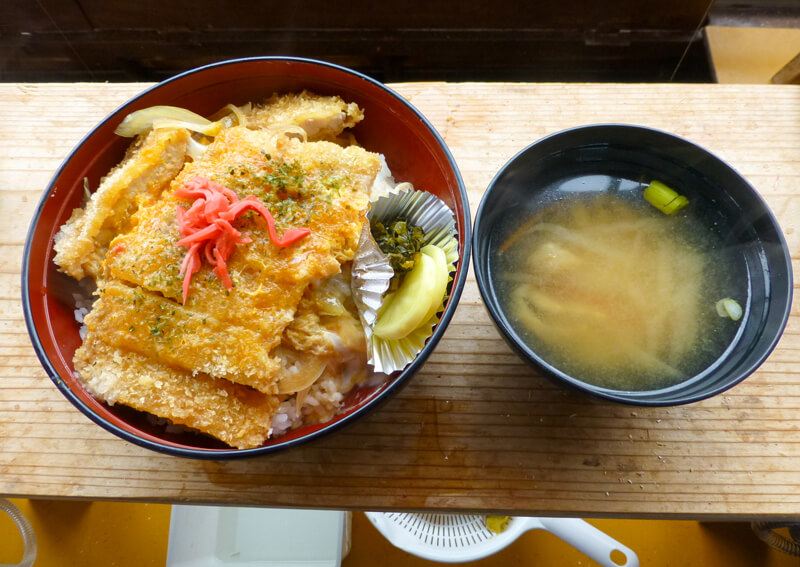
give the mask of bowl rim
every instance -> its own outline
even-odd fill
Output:
[[[467,191],[455,158],[439,132],[427,118],[405,98],[388,86],[358,71],[329,62],[310,58],[286,56],[255,56],[219,61],[184,71],[148,87],[120,104],[92,127],[73,147],[52,175],[40,198],[29,225],[23,250],[21,273],[21,289],[24,319],[35,352],[47,375],[66,398],[89,419],[113,434],[136,445],[164,454],[187,458],[206,460],[237,459],[271,454],[318,439],[351,423],[391,399],[394,393],[408,381],[426,361],[443,335],[453,316],[466,283],[470,262],[472,225]],[[220,449],[192,447],[165,440],[156,440],[155,436],[142,432],[143,436],[110,422],[90,408],[70,387],[55,369],[45,351],[31,311],[30,282],[29,273],[33,240],[43,208],[55,187],[55,182],[83,144],[119,112],[153,91],[195,74],[204,73],[215,68],[255,62],[291,62],[323,67],[366,81],[372,87],[384,91],[414,115],[431,134],[446,158],[455,179],[463,213],[463,248],[459,256],[460,272],[453,281],[447,305],[431,336],[413,361],[400,372],[398,376],[347,412],[336,416],[316,429],[301,436],[267,445],[246,449],[224,448]],[[453,211],[457,220],[459,211]]]
[[[546,376],[560,383],[598,398],[638,407],[665,407],[683,405],[698,402],[722,393],[740,383],[756,370],[769,356],[777,345],[788,323],[793,299],[793,273],[790,254],[781,226],[763,197],[744,176],[725,160],[714,153],[684,137],[661,129],[633,124],[608,122],[579,125],[548,134],[525,146],[506,161],[489,182],[476,211],[472,234],[473,265],[480,295],[493,322],[506,342],[522,360],[543,371]],[[557,368],[521,342],[502,321],[502,312],[489,292],[493,287],[486,271],[482,269],[481,263],[488,263],[488,255],[484,259],[479,236],[490,196],[507,170],[527,152],[553,139],[573,135],[580,131],[606,131],[610,130],[634,131],[668,140],[689,148],[735,175],[748,190],[751,197],[758,202],[770,224],[775,230],[785,266],[789,292],[779,315],[781,321],[774,335],[763,349],[762,354],[745,367],[735,379],[697,393],[669,398],[668,400],[652,400],[635,394],[650,395],[670,390],[693,381],[707,371],[678,384],[661,389],[638,391],[616,390],[595,386],[575,378]]]

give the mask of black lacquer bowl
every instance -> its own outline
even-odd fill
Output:
[[[703,148],[669,133],[632,125],[590,125],[553,134],[532,144],[513,157],[491,181],[479,207],[473,227],[473,260],[480,292],[491,316],[504,338],[522,358],[559,382],[610,400],[640,405],[661,406],[690,403],[718,394],[733,386],[755,371],[775,347],[788,321],[792,296],[792,272],[789,251],[777,221],[755,189],[729,165]],[[631,179],[657,179],[672,187],[680,187],[710,229],[717,231],[726,246],[732,246],[741,252],[742,277],[746,282],[747,299],[742,320],[731,343],[715,361],[699,373],[673,386],[647,391],[614,390],[591,384],[556,367],[528,344],[514,324],[499,299],[496,260],[503,221],[511,215],[530,215],[543,205],[542,192],[563,180],[595,175]]]
[[[47,188],[32,221],[24,251],[22,291],[25,318],[35,350],[49,376],[64,395],[94,422],[124,439],[153,450],[190,458],[224,459],[272,453],[318,437],[355,420],[393,395],[422,365],[441,338],[453,314],[467,277],[469,256],[471,221],[465,188],[455,161],[443,140],[428,120],[401,96],[384,85],[352,70],[319,61],[278,56],[227,61],[188,71],[144,91],[115,110],[87,134],[64,161]],[[202,435],[177,432],[139,412],[120,406],[109,406],[94,399],[75,376],[72,360],[81,340],[69,298],[68,278],[57,271],[53,261],[53,238],[74,208],[80,206],[86,178],[92,188],[121,160],[131,140],[114,135],[114,129],[129,112],[155,105],[175,105],[207,116],[225,105],[264,100],[275,92],[300,92],[304,88],[322,95],[338,95],[349,102],[356,102],[365,112],[365,119],[353,131],[364,148],[383,154],[396,179],[411,182],[415,187],[435,194],[453,210],[456,221],[460,258],[443,315],[422,351],[407,368],[390,376],[383,384],[354,389],[345,398],[341,413],[328,422],[300,427],[253,449],[235,450]]]

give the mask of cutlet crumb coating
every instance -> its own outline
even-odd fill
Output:
[[[103,342],[157,359],[164,363],[196,374],[203,373],[252,387],[267,394],[277,393],[276,376],[280,363],[269,355],[269,348],[257,332],[240,325],[225,324],[201,311],[193,310],[161,296],[136,287],[131,287],[115,280],[99,282],[99,297],[84,320],[90,335],[100,337]]]
[[[337,96],[320,96],[305,91],[296,94],[274,95],[264,103],[253,106],[246,114],[248,127],[256,129],[270,129],[276,127],[290,125],[299,126],[304,129],[309,140],[335,140],[345,129],[353,127],[364,118],[364,112],[354,103],[347,103]]]
[[[367,376],[365,340],[355,306],[349,301],[348,269],[357,247],[369,206],[369,191],[382,166],[379,155],[352,144],[343,132],[363,119],[362,109],[337,97],[300,94],[274,95],[261,105],[245,106],[237,110],[244,117],[236,126],[229,123],[211,138],[191,137],[187,129],[169,127],[139,135],[120,165],[113,169],[83,209],[76,209],[55,240],[59,269],[80,280],[86,276],[96,279],[98,297],[85,319],[86,336],[73,361],[79,378],[94,397],[109,404],[118,403],[202,432],[237,448],[262,446],[273,431],[273,417],[294,405],[293,416],[274,429],[276,436],[293,427],[334,416],[345,392]],[[230,230],[238,234],[235,248],[225,257],[225,271],[231,277],[225,284],[214,269],[218,260],[205,250],[192,272],[184,298],[184,254],[177,216],[205,203],[200,197],[186,197],[180,190],[198,177],[220,185],[237,201],[254,198],[268,211],[278,235],[306,228],[309,235],[287,246],[277,245],[264,218],[249,211],[228,221]],[[200,153],[185,156],[189,143],[207,145]]]
[[[115,235],[128,229],[131,216],[139,206],[159,198],[163,190],[185,164],[189,133],[183,129],[151,131],[139,137],[129,149],[123,161],[105,176],[86,207],[74,209],[70,218],[55,237],[54,247],[56,254],[54,261],[62,271],[79,280],[86,276],[97,278],[100,274],[101,264],[110,242]]]
[[[90,335],[76,352],[74,360],[75,368],[84,384],[93,396],[110,404],[121,404],[168,419],[175,424],[181,425],[206,433],[240,449],[258,447],[268,438],[272,418],[278,406],[278,398],[265,395],[250,388],[200,374],[194,376],[188,372],[172,368],[148,357],[108,345]]]

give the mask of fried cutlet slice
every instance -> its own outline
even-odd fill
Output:
[[[332,141],[339,137],[346,128],[351,128],[363,119],[364,113],[356,103],[345,103],[339,96],[322,96],[306,91],[299,93],[280,95],[276,94],[263,103],[245,110],[248,127],[255,129],[271,129],[289,125],[298,126],[304,129],[310,142],[323,140]]]
[[[179,238],[175,216],[178,200],[166,198],[161,202],[137,213],[135,230],[116,238],[106,258],[107,275],[160,295],[202,316],[209,317],[233,326],[239,325],[260,332],[259,340],[268,348],[278,345],[280,334],[293,317],[295,307],[303,292],[303,286],[284,286],[271,275],[275,270],[288,270],[286,254],[275,253],[273,258],[267,257],[268,248],[273,248],[266,235],[245,227],[255,223],[252,218],[235,222],[237,228],[250,233],[253,243],[238,246],[229,260],[228,267],[234,287],[228,292],[205,261],[200,271],[192,276],[189,300],[183,305],[182,288],[183,277],[179,274],[185,248],[175,245]]]
[[[98,336],[107,344],[154,358],[168,365],[183,369],[194,374],[202,373],[252,387],[267,394],[278,393],[275,378],[280,362],[269,356],[269,349],[256,331],[240,326],[221,322],[216,318],[196,310],[188,309],[176,302],[138,287],[132,287],[116,280],[101,280],[98,290],[99,297],[84,320],[90,336]]]
[[[343,147],[330,142],[304,142],[292,137],[276,135],[268,131],[255,131],[235,126],[222,132],[200,160],[187,165],[170,187],[174,190],[193,177],[206,177],[231,189],[241,197],[254,194],[272,211],[279,234],[292,227],[302,226],[312,230],[311,236],[300,241],[298,245],[281,250],[274,247],[268,255],[302,256],[313,261],[286,271],[281,267],[272,273],[282,274],[294,282],[298,279],[326,277],[339,272],[339,264],[351,260],[357,247],[361,228],[366,219],[371,186],[382,166],[380,156],[357,146]],[[266,225],[259,219],[254,219],[253,234],[266,235]],[[336,265],[329,262],[330,256],[336,260]]]
[[[86,276],[96,278],[100,272],[101,262],[113,237],[129,228],[131,214],[142,204],[146,204],[159,196],[184,165],[189,136],[188,130],[180,129],[154,130],[139,137],[129,148],[123,161],[104,178],[84,208],[77,208],[55,237],[54,248],[56,252],[54,262],[67,274],[79,280]]]
[[[266,224],[260,216],[249,213],[234,221],[235,228],[249,235],[253,242],[238,246],[227,261],[234,287],[228,292],[206,262],[192,279],[186,307],[225,322],[259,330],[266,345],[277,346],[284,329],[289,323],[306,287],[312,280],[327,278],[339,272],[341,263],[352,260],[366,216],[369,188],[380,167],[379,156],[357,147],[344,148],[329,142],[304,143],[295,139],[278,140],[268,132],[236,127],[223,131],[200,160],[188,164],[170,186],[173,191],[193,177],[202,176],[230,188],[241,198],[254,194],[273,214],[279,235],[293,227],[307,227],[312,231],[309,236],[287,248],[277,248],[269,238]],[[176,245],[179,237],[175,212],[179,204],[187,208],[192,203],[165,194],[161,201],[134,214],[133,230],[114,239],[105,261],[109,275],[182,303],[180,265],[185,249]]]
[[[95,336],[89,336],[75,353],[74,363],[80,379],[94,397],[109,404],[122,404],[169,420],[175,424],[186,426],[210,435],[234,447],[245,449],[260,446],[267,438],[271,428],[271,422],[279,403],[279,397],[265,395],[250,388],[200,374],[196,375],[167,366],[147,356],[108,345]]]

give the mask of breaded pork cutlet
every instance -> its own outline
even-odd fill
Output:
[[[248,127],[255,129],[263,129],[270,130],[277,127],[291,125],[302,127],[309,141],[335,141],[345,130],[353,127],[364,118],[364,114],[357,104],[344,102],[339,96],[320,96],[304,91],[298,94],[274,95],[263,103],[243,109],[247,118]]]
[[[123,161],[105,176],[85,207],[74,209],[70,218],[55,237],[54,248],[56,252],[54,261],[62,271],[79,280],[86,276],[94,278],[99,276],[102,261],[107,251],[109,243],[116,235],[128,231],[131,216],[140,206],[156,199],[182,168],[186,160],[186,151],[189,140],[189,131],[184,129],[152,130],[138,137],[128,150]]]
[[[93,396],[110,404],[120,404],[170,420],[174,424],[182,425],[208,434],[232,446],[243,449],[259,446],[268,437],[272,418],[278,406],[278,398],[266,395],[247,387],[212,378],[204,374],[197,375],[169,367],[150,357],[109,346],[93,336],[89,336],[75,355],[74,364],[82,382]]]
[[[334,97],[317,97],[306,93],[276,97],[252,109],[246,125],[223,129],[199,158],[181,165],[155,199],[133,199],[138,205],[114,222],[116,237],[98,247],[96,234],[93,241],[95,254],[103,252],[101,267],[84,273],[97,277],[98,299],[85,320],[88,335],[74,357],[75,369],[90,392],[102,401],[127,405],[212,435],[237,448],[254,447],[266,441],[277,406],[295,391],[286,385],[298,381],[292,360],[321,359],[314,365],[332,389],[353,360],[365,367],[363,336],[354,338],[359,324],[354,312],[316,318],[312,311],[326,307],[324,298],[311,294],[298,312],[304,293],[342,271],[342,265],[353,260],[367,212],[369,190],[381,166],[380,157],[361,148],[323,141],[301,140],[271,126],[291,124],[308,128],[309,137],[339,137],[342,129],[361,120],[361,110]],[[225,285],[204,255],[199,270],[190,277],[186,298],[181,263],[187,248],[179,245],[178,208],[189,209],[194,201],[174,194],[188,184],[214,183],[232,191],[236,199],[255,198],[271,213],[279,236],[292,228],[309,228],[309,235],[286,247],[278,247],[270,237],[265,219],[251,211],[235,218],[230,224],[248,238],[237,245],[225,262],[231,285]],[[66,251],[80,232],[64,228],[60,247]],[[300,312],[305,323],[294,325],[294,334],[285,331]],[[347,369],[347,376],[361,375]]]
[[[280,364],[269,356],[269,347],[258,332],[243,326],[230,324],[161,296],[116,280],[100,280],[98,290],[99,297],[84,320],[90,335],[100,337],[101,341],[110,345],[156,359],[167,365],[174,366],[195,374],[202,373],[250,386],[267,394],[276,394],[275,376]]]
[[[160,201],[135,213],[133,230],[114,239],[106,260],[107,275],[126,285],[101,284],[96,310],[104,315],[86,317],[90,332],[96,332],[107,343],[156,357],[173,366],[203,372],[272,393],[279,378],[280,363],[266,353],[280,344],[284,330],[292,321],[305,290],[313,280],[326,279],[341,271],[341,264],[353,259],[367,210],[369,186],[380,167],[379,157],[358,147],[343,148],[328,142],[303,142],[290,138],[278,148],[270,133],[237,127],[222,132],[200,160],[187,165],[171,186],[176,190],[186,181],[201,175],[231,189],[241,198],[254,194],[272,211],[279,234],[295,226],[310,228],[312,234],[292,246],[280,249],[269,239],[266,222],[258,215],[247,216],[235,221],[236,229],[248,234],[253,242],[238,246],[227,262],[234,286],[228,292],[207,263],[192,277],[189,296],[184,304],[179,270],[184,249],[176,245],[179,237],[175,210],[179,204],[188,208],[191,204],[166,193]]]
[[[254,195],[273,213],[278,234],[296,226],[311,229],[310,235],[292,246],[280,249],[270,240],[264,220],[256,215],[245,215],[235,222],[236,229],[248,234],[253,242],[238,246],[227,264],[234,286],[228,292],[206,263],[192,278],[189,297],[184,304],[179,270],[184,249],[176,245],[179,237],[175,212],[178,205],[188,207],[191,203],[166,194],[160,202],[136,212],[133,230],[114,239],[106,260],[107,275],[183,305],[198,316],[257,331],[264,348],[277,347],[284,329],[291,322],[304,291],[311,281],[330,277],[340,272],[341,264],[353,259],[367,210],[369,188],[380,167],[379,157],[358,147],[343,148],[328,142],[302,142],[293,138],[277,145],[271,133],[235,127],[222,132],[201,159],[186,166],[172,184],[173,190],[195,177],[206,178],[231,189],[241,198]],[[121,321],[126,333],[130,325]]]

